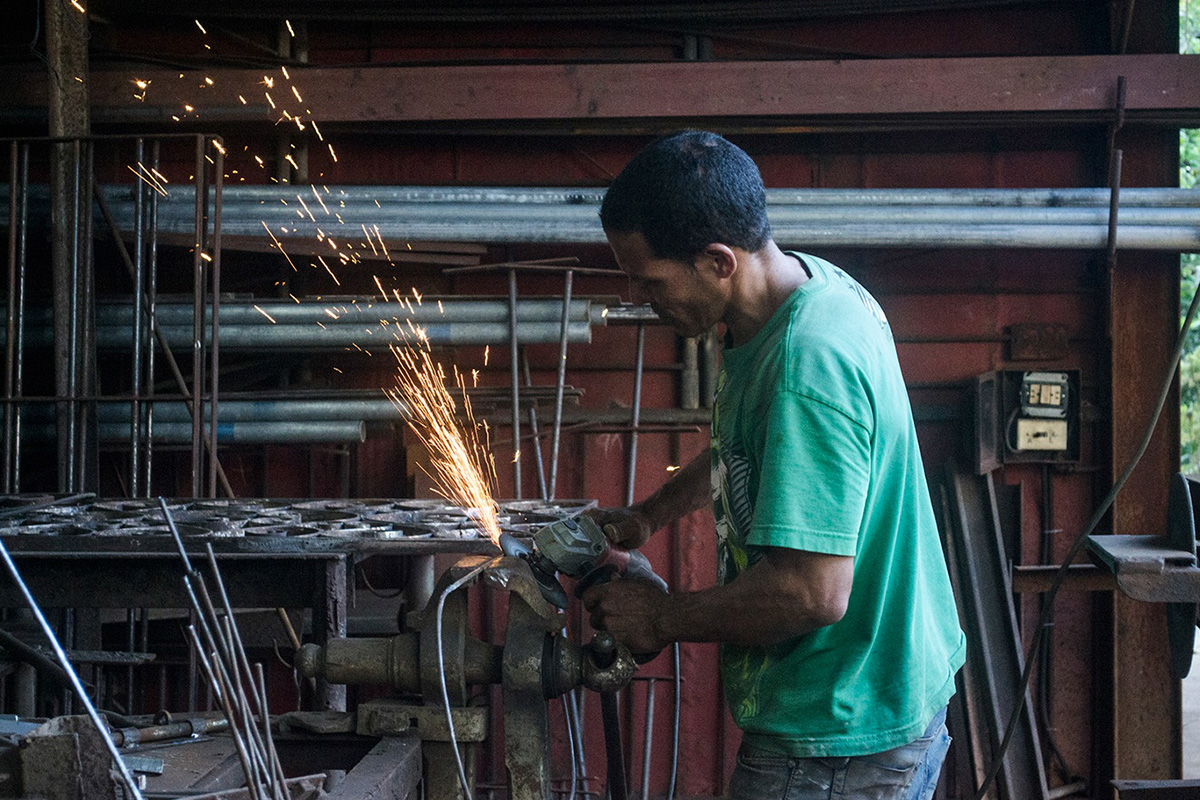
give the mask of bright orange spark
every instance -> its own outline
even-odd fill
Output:
[[[273,324],[277,322],[271,315],[259,306],[256,303],[253,307],[269,320]]]
[[[284,250],[280,242],[271,231],[269,227],[265,221],[262,221],[262,224],[278,250],[285,256],[285,258],[294,271],[298,271],[298,270],[288,254]]]
[[[404,414],[408,425],[427,447],[431,456],[431,470],[427,472],[439,494],[449,500],[470,510],[481,530],[497,545],[501,533],[497,513],[498,507],[493,497],[496,478],[494,459],[487,446],[487,427],[479,424],[475,419],[462,377],[455,371],[454,395],[446,383],[442,366],[433,361],[426,341],[422,347],[391,345],[390,349],[398,364],[394,387],[384,391],[397,409]],[[461,410],[455,399],[456,394],[461,397]],[[485,432],[482,441],[479,433],[481,426]]]

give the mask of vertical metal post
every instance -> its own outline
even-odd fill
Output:
[[[17,257],[17,204],[18,144],[15,140],[11,144],[10,155],[9,222],[8,253],[8,293],[6,329],[4,431],[3,475],[0,484],[4,493],[10,494],[15,491],[12,476],[13,453],[15,448],[13,433],[15,410],[15,365]]]
[[[649,800],[650,776],[655,708],[655,694],[656,678],[652,677],[646,682],[647,692],[644,731],[643,754],[641,793],[642,800]]]
[[[218,139],[212,139],[216,154],[214,160],[213,196],[214,206],[212,214],[211,265],[212,299],[210,389],[210,433],[208,491],[210,497],[217,497],[218,475],[218,417],[219,373],[219,326],[221,259],[221,227],[224,159],[223,147]]]
[[[144,474],[142,483],[146,497],[152,496],[153,456],[153,399],[155,392],[155,372],[156,350],[151,329],[156,312],[157,292],[157,252],[158,192],[148,192],[150,203],[148,218],[147,267],[145,276],[146,286],[146,316],[147,324],[145,332],[145,390],[147,401],[143,407],[143,437],[142,441]],[[152,169],[157,172],[160,162],[160,142],[156,140],[151,144],[151,155]]]
[[[143,389],[142,375],[143,363],[143,318],[144,257],[145,211],[147,187],[144,181],[136,181],[135,186],[134,242],[133,310],[131,371],[130,458],[129,492],[131,497],[141,497],[141,481],[142,475],[141,458],[142,454],[141,397]],[[139,169],[144,169],[145,146],[143,138],[135,139],[135,161]]]
[[[193,254],[193,336],[192,393],[193,397],[191,487],[192,497],[202,497],[202,471],[204,448],[202,444],[204,411],[204,322],[206,275],[203,256],[207,229],[206,214],[206,195],[205,138],[199,135],[196,140],[194,184],[195,188],[194,245]]]
[[[93,200],[95,143],[87,140],[84,147],[84,162],[83,185],[80,197],[82,224],[82,253],[81,310],[83,323],[81,337],[80,385],[83,397],[80,406],[79,446],[80,466],[78,487],[82,491],[95,491],[99,485],[98,431],[97,406],[95,399],[97,383],[95,301],[96,293],[94,259],[94,213]]]
[[[520,500],[523,496],[522,486],[520,416],[519,348],[517,322],[517,277],[515,269],[509,269],[508,274],[510,354],[511,367],[510,374],[511,379],[512,425],[512,435],[514,451],[513,465],[514,473],[514,497]]]
[[[637,338],[630,443],[628,455],[626,505],[632,505],[634,500],[636,477],[636,470],[640,416],[641,395],[644,366],[645,324],[639,322],[637,330]]]
[[[547,500],[547,483],[541,448],[540,435],[536,404],[531,401],[528,409],[532,440],[532,449],[536,465],[540,499]],[[527,388],[532,387],[532,383],[528,357],[526,350],[522,346],[521,357],[524,383]]]
[[[719,375],[719,346],[718,335],[715,328],[702,335],[701,343],[703,356],[702,383],[702,394],[701,401],[705,408],[712,408],[715,402],[716,388]]]
[[[553,428],[551,461],[547,500],[553,500],[556,495],[556,489],[562,421],[562,413],[567,355],[569,315],[573,280],[573,270],[566,270],[565,275],[563,308],[561,320],[561,331],[556,383],[555,412]]]
[[[130,653],[137,652],[137,636],[135,608],[126,608],[127,648]],[[131,663],[126,669],[126,714],[134,714],[134,667]]]
[[[14,405],[12,440],[13,450],[12,475],[12,492],[19,492],[21,487],[21,431],[22,409],[19,402],[23,395],[23,384],[26,266],[28,227],[29,155],[29,143],[21,147],[19,192],[20,198],[20,212],[17,260],[16,309],[14,396],[18,402]]]
[[[65,392],[67,396],[66,411],[67,418],[66,471],[65,491],[71,492],[78,491],[78,412],[79,345],[80,255],[80,227],[79,196],[81,177],[81,141],[77,139],[72,142],[72,165],[74,172],[72,181],[70,226],[71,246],[69,257],[67,320],[67,355]]]
[[[680,383],[680,407],[684,409],[699,409],[700,403],[699,337],[689,337],[682,340],[682,362],[683,366]]]

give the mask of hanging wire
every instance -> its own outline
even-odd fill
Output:
[[[1082,550],[1090,536],[1104,517],[1147,450],[1167,399],[1200,302],[1200,286],[1194,293],[1162,381],[1156,403],[1138,446],[1122,473],[1104,498],[1083,530],[1077,537],[1059,567],[1044,596],[1045,603],[1034,630],[1034,634],[1019,683],[1021,690],[1015,693],[1013,706],[1004,735],[983,783],[974,796],[974,800],[982,800],[1001,769],[1004,756],[1017,728],[1024,706],[1032,675],[1057,595],[1074,560]]]
[[[445,673],[445,663],[443,639],[443,621],[445,601],[451,593],[465,585],[476,577],[486,569],[496,564],[504,556],[497,556],[476,566],[463,576],[446,587],[439,595],[435,613],[435,625],[437,641],[437,659],[443,705],[447,720],[449,736],[459,778],[464,794],[464,800],[474,800],[468,783],[461,755],[459,751],[452,711],[449,700],[447,679]]]

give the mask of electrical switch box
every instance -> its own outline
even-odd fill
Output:
[[[1080,374],[1077,369],[1024,371],[1008,370],[987,373],[976,378],[973,392],[974,434],[970,452],[976,469],[981,475],[1004,464],[1023,463],[1076,463],[1080,457]]]
[[[1022,377],[1021,394],[1021,414],[1025,417],[1054,418],[1062,419],[1066,417],[1070,392],[1067,372],[1025,372]]]
[[[1016,450],[1021,451],[1041,450],[1046,451],[1067,451],[1067,441],[1068,427],[1066,419],[1024,418],[1018,418],[1016,425]]]

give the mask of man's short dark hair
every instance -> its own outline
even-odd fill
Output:
[[[653,141],[636,155],[610,185],[599,213],[605,233],[641,233],[656,257],[689,261],[714,241],[754,253],[769,242],[770,233],[763,182],[757,166],[744,151],[717,134],[701,131],[685,131]]]

